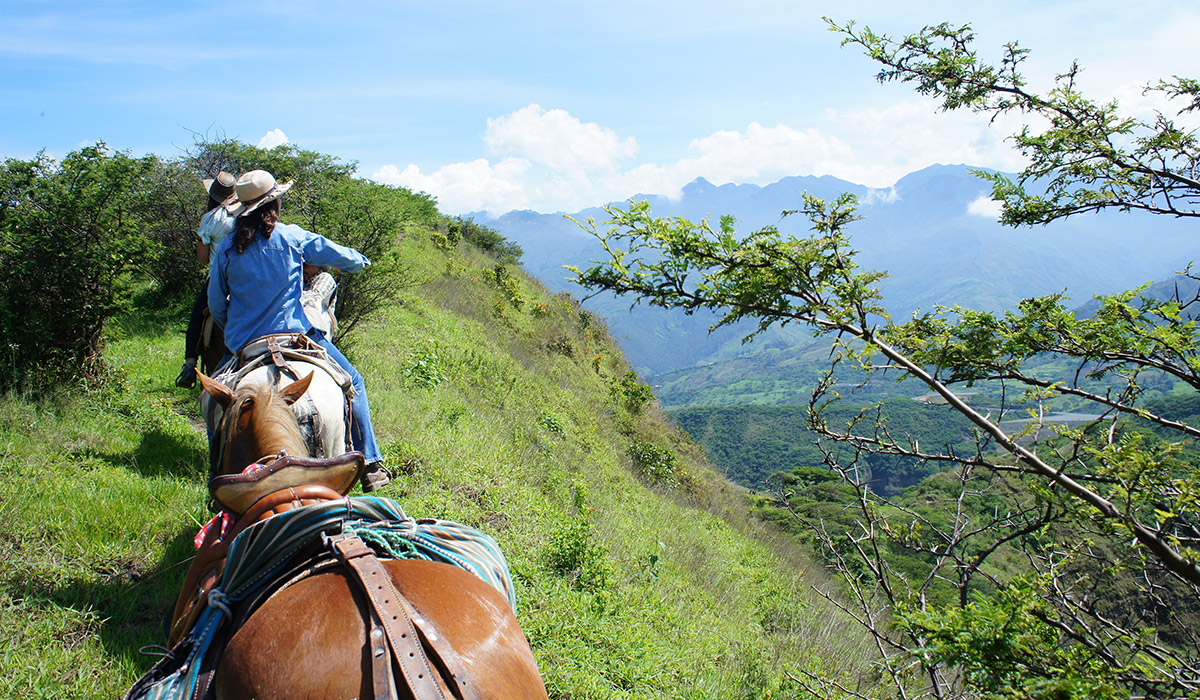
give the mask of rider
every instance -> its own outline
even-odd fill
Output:
[[[196,257],[207,266],[210,261],[210,252],[232,228],[233,219],[222,204],[234,194],[235,177],[228,172],[220,171],[215,178],[205,179],[203,183],[209,195],[208,209],[201,219],[197,234]],[[203,322],[203,313],[208,303],[209,278],[206,270],[205,278],[193,304],[185,336],[185,362],[175,381],[176,387],[191,388],[195,385],[200,335]]]
[[[351,376],[353,384],[351,442],[354,449],[363,453],[367,466],[362,481],[364,491],[373,491],[387,484],[391,478],[382,463],[382,457],[371,422],[369,404],[362,376],[321,330],[315,328],[305,315],[301,302],[304,262],[320,265],[330,265],[347,272],[359,272],[371,262],[359,252],[295,225],[279,222],[281,199],[294,183],[278,184],[271,174],[261,169],[244,173],[236,182],[235,189],[239,202],[229,210],[236,219],[234,232],[223,239],[213,254],[208,303],[213,319],[223,327],[226,347],[234,354],[249,341],[263,336],[280,333],[305,333]]]

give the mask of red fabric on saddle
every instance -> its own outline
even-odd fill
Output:
[[[198,549],[202,546],[208,531],[220,520],[220,529],[215,541],[219,542],[223,540],[230,529],[236,521],[236,516],[227,511],[223,511],[216,515],[200,528],[193,540],[194,548]],[[263,464],[255,462],[243,469],[241,474],[253,474],[265,468]]]
[[[210,529],[219,522],[220,529],[216,539],[217,543],[223,540],[235,521],[235,517],[226,510],[212,517],[205,525],[203,525],[194,538],[193,543],[195,548],[199,549],[203,543]]]

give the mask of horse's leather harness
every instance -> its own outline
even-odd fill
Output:
[[[413,622],[422,619],[412,608],[410,603],[396,589],[387,571],[369,548],[356,535],[341,535],[331,539],[330,543],[337,555],[355,575],[367,595],[373,609],[371,629],[368,636],[372,663],[374,695],[377,700],[397,697],[385,646],[390,644],[392,652],[415,700],[445,700],[445,696],[438,684]]]
[[[395,587],[387,570],[369,547],[356,534],[325,535],[323,549],[344,564],[350,579],[361,587],[368,600],[368,643],[372,672],[372,687],[375,700],[396,700],[398,696],[393,667],[393,657],[415,700],[477,700],[474,681],[465,670],[450,645]],[[340,481],[337,490],[315,484],[292,486],[261,496],[240,517],[220,543],[214,541],[216,530],[211,531],[185,581],[184,593],[177,604],[172,629],[172,643],[182,637],[204,606],[208,591],[220,581],[229,543],[252,524],[305,505],[343,498]],[[271,592],[247,603],[237,616],[243,622],[265,601],[285,588],[318,571],[327,570],[331,560],[327,559],[306,571],[288,576],[271,587]],[[312,460],[284,457],[277,461],[283,466],[296,462],[297,466],[327,463],[332,467],[345,461],[350,455],[328,460]],[[203,698],[209,689],[215,667],[213,662],[199,680],[196,698]],[[227,629],[218,647],[231,637],[235,629]],[[227,481],[245,480],[244,475],[219,477]],[[354,454],[361,466],[361,455]]]

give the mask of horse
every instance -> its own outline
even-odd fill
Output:
[[[350,377],[304,334],[262,337],[248,344],[238,355],[239,368],[223,370],[221,378],[236,387],[243,385],[281,385],[286,378],[298,379],[305,373],[311,373],[311,382],[301,396],[295,397],[289,404],[299,423],[310,456],[324,458],[342,454],[349,450],[349,406],[347,395],[350,383]],[[218,383],[212,390],[200,392],[200,407],[211,433],[219,433],[226,402],[231,400],[232,392]],[[220,449],[213,449],[210,477],[232,469],[240,469],[266,454],[250,455],[232,454]],[[221,400],[213,400],[214,392],[224,392]]]
[[[373,560],[386,580],[366,591],[358,584],[365,558],[348,555],[343,564],[323,568],[280,589],[261,604],[229,638],[212,675],[215,697],[221,700],[288,698],[447,698],[490,700],[548,698],[531,649],[506,595],[474,574],[451,564],[417,559]],[[232,391],[200,373],[203,391],[224,409],[219,435],[223,445],[222,476],[238,472],[237,461],[285,453],[305,457],[305,444],[291,408],[310,388],[312,374],[281,388],[248,382]],[[378,612],[376,589],[395,593],[400,607],[415,623],[396,635]],[[381,668],[379,657],[388,645],[400,659]],[[292,488],[290,499],[317,492]]]
[[[190,356],[200,358],[200,369],[205,373],[211,376],[216,372],[225,353],[224,338],[222,329],[212,317],[207,307],[204,308],[201,332],[196,345]]]

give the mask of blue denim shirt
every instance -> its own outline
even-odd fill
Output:
[[[258,238],[239,254],[233,246],[234,235],[227,235],[221,241],[212,258],[208,301],[211,314],[218,325],[223,326],[227,348],[234,353],[251,340],[273,333],[306,333],[312,327],[304,312],[301,302],[303,286],[303,263],[331,266],[347,272],[358,272],[371,263],[363,254],[295,225],[277,223],[269,239]]]

